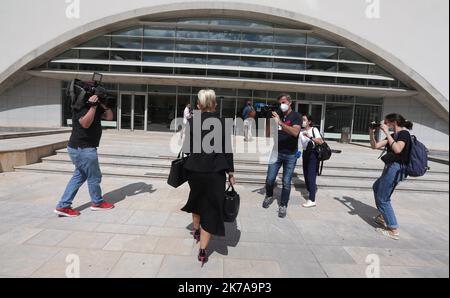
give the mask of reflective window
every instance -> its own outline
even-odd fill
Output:
[[[165,37],[169,38],[171,37],[175,37],[175,29],[160,28],[150,27],[146,26],[144,32],[144,36],[155,37]]]
[[[239,65],[243,66],[250,67],[269,68],[272,68],[273,64],[272,59],[256,58],[246,57],[242,57],[241,64]]]
[[[307,57],[309,58],[322,59],[331,59],[336,60],[338,57],[338,53],[337,48],[330,48],[312,47],[308,47],[307,52]]]
[[[273,67],[275,68],[286,69],[293,69],[304,70],[305,68],[305,61],[299,60],[292,60],[280,59],[276,59],[275,58]]]
[[[112,65],[111,67],[111,71],[120,72],[138,73],[142,72],[141,71],[141,67],[139,66],[128,66],[116,65]]]
[[[143,61],[150,62],[158,62],[169,63],[173,63],[174,59],[173,58],[173,54],[157,53],[144,53],[143,57]]]
[[[240,40],[241,36],[241,33],[238,31],[210,31],[209,37],[210,39],[225,40]]]
[[[242,44],[241,52],[242,54],[259,55],[266,55],[271,56],[273,52],[273,47],[271,46],[254,45]]]
[[[266,42],[268,43],[273,42],[273,34],[269,34],[253,33],[249,33],[243,32],[242,35],[242,40],[258,42]]]
[[[173,68],[169,68],[151,67],[142,67],[142,72],[145,73],[163,74],[173,74]]]
[[[300,74],[288,74],[274,73],[273,76],[273,80],[286,81],[293,81],[300,82],[305,80],[305,76]]]
[[[275,33],[274,40],[276,43],[280,43],[299,44],[306,44],[306,34],[302,33],[294,34],[289,34]]]
[[[176,50],[179,51],[189,51],[202,52],[206,52],[207,50],[207,42],[182,42],[178,41],[176,44]]]
[[[337,84],[350,85],[358,85],[367,86],[368,82],[367,83],[367,79],[353,78],[345,78],[339,77],[337,82],[339,83]]]
[[[235,43],[216,43],[210,42],[208,46],[208,50],[209,52],[222,53],[231,53],[236,54],[240,53],[241,49],[240,50],[240,45]]]
[[[145,39],[144,42],[144,49],[164,50],[173,50],[174,48],[174,42],[172,41],[161,40],[153,39]]]
[[[222,70],[208,69],[207,71],[207,75],[209,76],[226,77],[237,77],[239,76],[239,72],[238,71],[228,70]]]
[[[110,47],[111,38],[108,36],[101,36],[96,38],[95,38],[81,45],[80,47]]]
[[[118,37],[114,36],[116,37],[112,37],[112,47],[115,48],[124,48],[141,49],[142,47],[142,38],[128,37]]]
[[[294,47],[291,46],[289,47],[275,46],[274,51],[274,56],[279,56],[298,57],[306,57],[306,47],[302,46],[298,46]]]
[[[126,29],[113,32],[112,35],[118,35],[135,36],[142,36],[143,34],[143,27],[141,26],[135,26],[137,27],[128,28]]]
[[[360,55],[348,49],[340,49],[339,52],[339,59],[341,60],[356,61],[367,62],[369,61]]]
[[[208,58],[208,64],[219,65],[230,65],[239,66],[240,62],[240,58],[236,56],[217,56],[209,55]]]
[[[88,64],[80,64],[79,66],[79,70],[92,71],[107,71],[109,70],[109,66],[108,65],[104,65]]]
[[[316,76],[306,75],[305,77],[305,81],[312,82],[330,83],[334,84],[335,82],[336,84],[336,79],[335,77],[321,76]]]
[[[74,50],[72,49],[65,52],[54,58],[54,60],[63,59],[73,59],[78,58],[78,56],[79,50]]]
[[[185,68],[177,68],[176,70],[175,68],[175,73],[181,75],[199,76],[206,76],[206,70],[204,69]]]
[[[178,29],[177,32],[177,38],[181,38],[198,39],[208,39],[208,31],[206,30],[194,30],[182,29]]]
[[[126,61],[142,61],[142,56],[141,52],[134,52],[116,51],[112,51],[111,54],[111,60]]]
[[[367,74],[368,72],[368,66],[363,64],[359,64],[341,63],[339,65],[339,71],[342,72],[346,73],[350,73]]]
[[[353,105],[345,105],[339,104],[327,103],[326,108],[325,131],[325,133],[329,133],[338,134],[339,138],[341,133],[345,128],[349,133],[351,131],[351,127],[353,115]],[[327,137],[327,135],[324,136]]]
[[[324,39],[313,34],[308,34],[307,39],[307,43],[311,45],[318,45],[331,46],[335,46],[336,44],[330,41]]]
[[[79,56],[80,54],[80,59],[90,59],[105,60],[109,60],[109,51],[105,51],[87,50],[80,50]]]
[[[206,56],[202,55],[195,55],[181,54],[177,54],[175,59],[175,63],[188,64],[206,64]]]
[[[356,105],[355,110],[353,122],[353,134],[361,134],[365,135],[368,134],[368,126],[370,122],[375,122],[379,123],[382,119],[381,120],[382,106],[372,106]]]
[[[322,71],[336,72],[337,70],[337,63],[333,63],[317,61],[306,61],[306,68],[307,70]]]

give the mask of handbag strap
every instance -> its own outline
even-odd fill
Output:
[[[230,182],[229,185],[226,191],[227,192],[231,191],[230,190],[230,187],[233,192],[235,192],[235,191],[234,187]]]

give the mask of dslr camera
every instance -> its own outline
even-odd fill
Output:
[[[70,84],[67,93],[71,99],[71,107],[75,110],[79,110],[86,106],[90,107],[95,105],[102,104],[111,109],[115,107],[115,98],[108,94],[106,88],[103,87],[102,82],[103,75],[99,73],[94,73],[91,81],[82,81],[75,78]],[[98,97],[98,102],[94,103],[89,102],[89,98],[95,95]]]
[[[371,122],[369,125],[369,128],[373,130],[378,129],[381,127],[381,124],[374,121],[375,122]]]

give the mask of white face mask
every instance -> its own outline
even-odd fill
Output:
[[[280,107],[281,111],[284,113],[288,111],[289,109],[289,105],[285,104],[281,104]]]
[[[305,120],[302,124],[302,127],[305,128],[309,125],[308,124]]]

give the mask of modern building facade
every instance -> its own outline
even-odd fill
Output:
[[[339,139],[342,131],[348,131],[353,141],[368,141],[368,124],[372,121],[380,121],[386,113],[400,112],[416,124],[415,132],[431,149],[448,150],[448,95],[442,93],[448,86],[439,89],[387,50],[333,24],[297,13],[303,8],[328,1],[301,1],[290,6],[259,5],[257,1],[229,2],[187,2],[160,5],[155,1],[149,1],[139,10],[131,10],[139,1],[130,1],[130,7],[121,13],[103,16],[62,36],[56,37],[40,51],[36,50],[5,70],[0,78],[0,126],[47,126],[55,127],[71,125],[69,100],[66,95],[67,84],[74,78],[88,80],[95,71],[103,74],[106,87],[117,99],[114,121],[103,123],[106,128],[124,130],[169,131],[172,120],[181,116],[186,103],[195,103],[197,91],[203,88],[214,88],[219,98],[219,111],[223,117],[238,118],[246,101],[269,104],[275,101],[280,92],[289,92],[295,101],[295,110],[311,114],[327,139]],[[433,47],[424,43],[422,51],[432,55]],[[435,70],[448,78],[448,68]],[[367,17],[362,20],[354,20],[355,24],[373,21]],[[385,32],[387,40],[393,39],[390,32]],[[95,6],[104,1],[93,1]],[[324,12],[330,9],[323,6]]]

